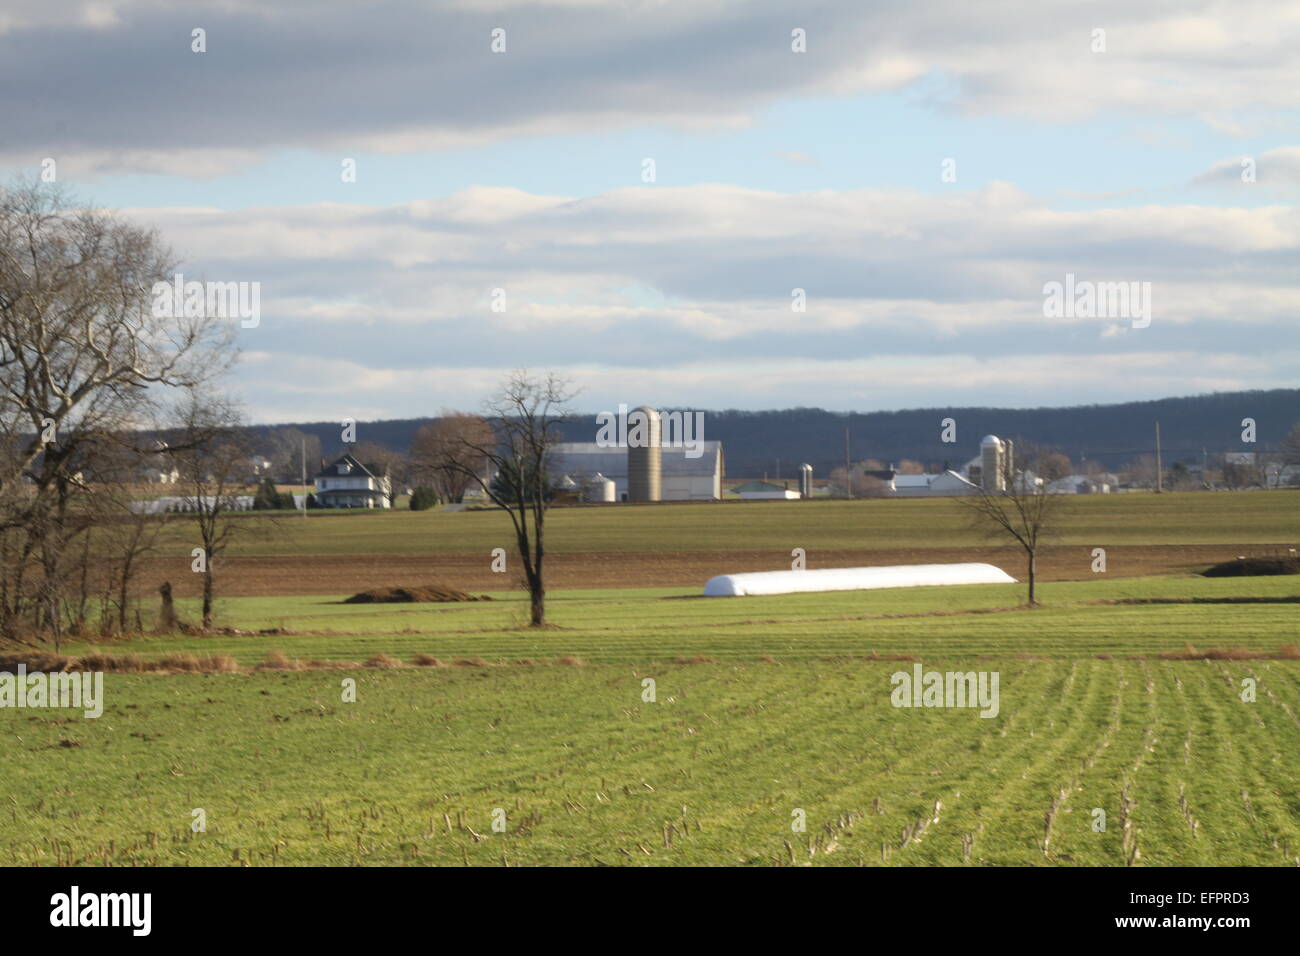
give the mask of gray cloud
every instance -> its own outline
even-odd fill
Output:
[[[159,170],[201,176],[253,160],[259,151],[279,147],[417,151],[520,134],[599,129],[638,122],[699,126],[745,122],[755,110],[781,96],[899,89],[923,77],[947,79],[941,94],[927,93],[938,109],[1029,114],[1050,121],[1068,120],[1110,108],[1204,117],[1223,125],[1235,115],[1293,106],[1290,93],[1300,85],[1300,18],[1281,16],[1272,3],[1081,3],[996,7],[956,0],[933,4],[839,0],[804,9],[770,0],[739,4],[694,0],[688,3],[356,3],[333,0],[271,5],[231,0],[179,4],[126,0],[82,4],[79,15],[22,0],[0,18],[0,120],[6,156],[46,153],[89,170]],[[490,30],[506,28],[508,53],[489,52]],[[807,30],[808,53],[790,52],[790,31]],[[190,30],[207,30],[207,53],[190,52]],[[1107,30],[1107,53],[1090,52],[1092,28]]]

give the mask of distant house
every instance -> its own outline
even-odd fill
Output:
[[[751,481],[735,487],[731,490],[745,500],[762,500],[769,499],[782,500],[799,499],[800,495],[798,491],[791,490],[779,485],[764,481]]]
[[[1045,492],[1052,494],[1079,494],[1110,493],[1112,489],[1111,483],[1099,477],[1090,477],[1085,475],[1075,474],[1047,482],[1044,487]]]
[[[175,484],[179,481],[180,475],[179,470],[174,466],[161,465],[145,468],[142,473],[145,480],[150,483],[169,484]]]
[[[390,477],[376,473],[380,470],[374,466],[367,467],[348,453],[327,466],[315,476],[315,497],[321,507],[334,508],[389,508]]]

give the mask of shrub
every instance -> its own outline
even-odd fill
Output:
[[[271,478],[265,478],[259,483],[254,497],[253,510],[278,510],[294,508],[293,498],[291,494],[279,492]]]
[[[433,488],[426,486],[418,486],[412,493],[409,504],[410,510],[415,511],[426,510],[435,506],[439,503],[439,499]]]

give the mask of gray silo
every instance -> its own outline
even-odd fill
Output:
[[[813,469],[810,464],[805,463],[800,466],[800,489],[801,497],[805,499],[810,499],[812,492],[812,481]]]
[[[662,452],[661,447],[661,418],[655,410],[642,405],[629,414],[628,434],[628,501],[661,501]],[[631,417],[639,413],[643,416],[641,427]]]

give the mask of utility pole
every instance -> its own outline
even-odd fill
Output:
[[[307,494],[305,447],[305,435],[301,440],[301,468],[303,492],[303,510],[304,520],[307,516]]]
[[[845,464],[846,480],[847,498],[853,499],[851,468],[850,470],[850,450],[849,429],[846,425],[844,432]]]
[[[1161,447],[1160,432],[1160,424],[1156,420],[1155,427],[1156,455],[1156,494],[1162,493],[1163,489],[1163,484],[1162,479],[1163,473]]]

